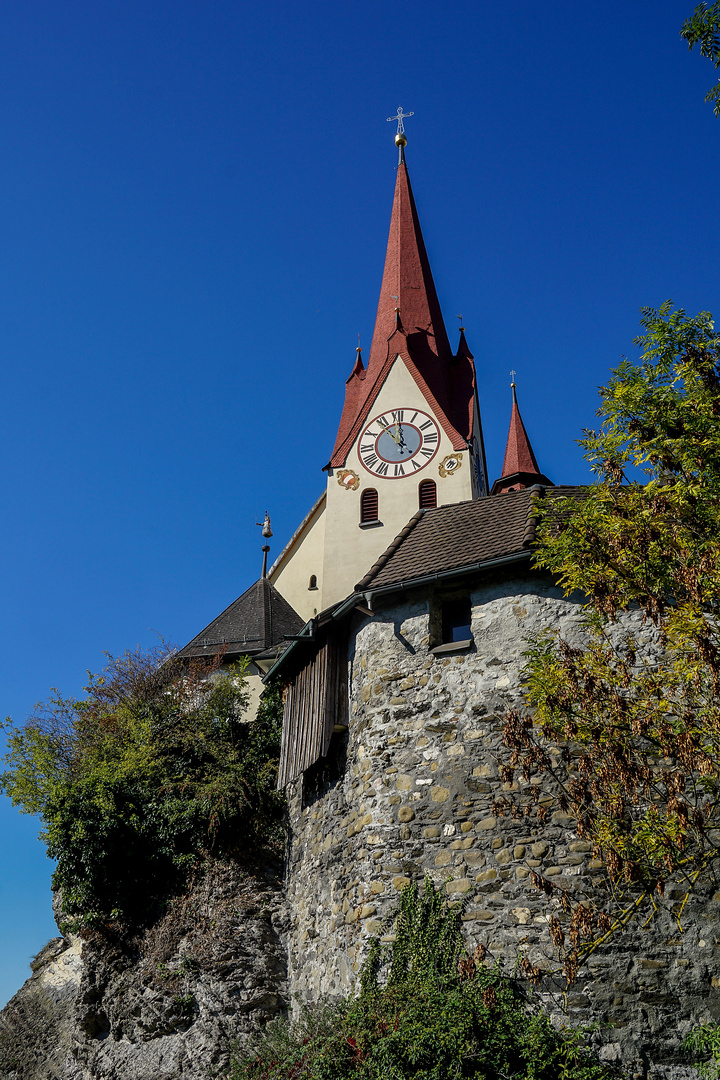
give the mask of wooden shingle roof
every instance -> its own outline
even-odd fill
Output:
[[[297,634],[304,624],[303,620],[285,599],[266,578],[260,578],[183,648],[177,654],[182,658],[192,658],[224,654],[228,657],[243,655],[257,657],[265,653],[272,655],[281,646],[286,646],[285,635]]]

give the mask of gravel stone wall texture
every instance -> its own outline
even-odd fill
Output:
[[[586,844],[573,833],[570,819],[556,812],[543,828],[492,814],[491,803],[503,789],[498,770],[504,712],[521,702],[520,674],[528,636],[549,626],[572,640],[580,631],[581,609],[544,577],[529,572],[523,580],[493,577],[471,590],[473,649],[454,655],[432,655],[434,609],[427,596],[409,597],[358,623],[350,658],[350,717],[348,734],[334,737],[330,755],[289,788],[291,834],[285,880],[292,923],[289,939],[289,991],[307,999],[339,995],[352,988],[370,936],[389,932],[384,919],[405,883],[426,876],[446,885],[448,896],[466,900],[465,923],[469,944],[484,942],[491,957],[511,973],[521,952],[546,971],[553,965],[546,922],[558,905],[534,889],[529,879],[533,868],[575,894],[601,887],[600,869]],[[691,1025],[720,1017],[720,896],[709,885],[676,916],[684,891],[669,892],[657,918],[644,930],[641,921],[594,953],[565,1002],[572,1023],[600,1023],[596,1039],[602,1058],[622,1064],[632,1076],[681,1079],[695,1074],[679,1046]],[[547,1005],[559,1014],[563,1000],[546,989]]]

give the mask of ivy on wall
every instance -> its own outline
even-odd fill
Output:
[[[607,891],[580,900],[535,871],[534,885],[560,902],[551,919],[551,934],[562,955],[566,977],[572,982],[580,964],[608,934],[623,927],[636,910],[657,908],[669,884],[687,896],[720,868],[720,628],[717,605],[720,592],[720,339],[708,312],[692,317],[668,304],[643,311],[640,362],[623,361],[600,392],[600,430],[586,432],[580,443],[599,483],[542,511],[536,564],[551,571],[567,592],[586,596],[584,636],[571,643],[548,631],[531,643],[525,675],[528,711],[510,713],[503,735],[509,752],[501,773],[505,783],[521,782],[517,796],[499,798],[495,810],[543,823],[554,811],[569,815],[579,836],[592,844],[598,868],[605,868]],[[621,618],[629,611],[643,624],[633,632]]]
[[[433,1080],[508,1080],[606,1080],[608,1070],[587,1050],[582,1030],[554,1027],[546,1013],[522,994],[515,983],[484,964],[482,948],[468,955],[462,935],[462,905],[446,905],[444,892],[427,879],[422,890],[412,883],[403,889],[397,909],[388,917],[394,931],[392,943],[374,939],[362,970],[358,992],[337,1004],[305,1008],[297,1022],[272,1021],[249,1055],[236,1059],[230,1080]]]

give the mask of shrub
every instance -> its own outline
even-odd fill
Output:
[[[296,1022],[273,1021],[255,1046],[252,1055],[235,1060],[231,1080],[448,1080],[463,1078],[543,1080],[602,1080],[608,1073],[584,1048],[582,1031],[555,1028],[545,1013],[531,1005],[514,982],[482,964],[482,949],[471,956],[466,953],[461,932],[462,906],[446,907],[441,894],[428,879],[422,892],[414,884],[404,888],[395,917],[395,942],[386,944],[374,939],[362,970],[359,992],[338,1003],[304,1008]]]
[[[221,672],[219,662],[185,665],[164,649],[148,653],[134,652],[110,659],[102,675],[91,676],[83,699],[54,698],[11,735],[1,785],[23,812],[40,813],[49,856],[58,860],[53,885],[62,890],[64,912],[94,926],[112,921],[139,923],[149,919],[198,862],[207,855],[279,846],[284,803],[275,790],[282,707],[277,686],[266,691],[256,722],[248,723],[241,718],[248,701],[242,666]]]
[[[698,1026],[691,1030],[684,1040],[683,1049],[691,1053],[705,1056],[710,1055],[707,1060],[693,1062],[700,1075],[708,1080],[716,1080],[720,1075],[720,1026],[715,1023],[709,1023]]]

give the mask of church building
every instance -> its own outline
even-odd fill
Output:
[[[529,639],[548,628],[581,647],[583,628],[582,598],[567,596],[555,580],[532,564],[538,504],[558,501],[578,489],[557,487],[541,472],[519,412],[515,382],[502,475],[491,481],[487,473],[474,362],[463,329],[453,352],[437,297],[405,161],[405,136],[398,130],[399,162],[376,322],[367,364],[359,354],[346,382],[345,402],[326,470],[326,487],[268,573],[186,646],[184,656],[249,657],[257,692],[261,678],[280,678],[285,698],[278,785],[287,795],[288,821],[284,884],[290,920],[287,936],[289,992],[308,1002],[351,991],[371,937],[384,935],[402,887],[428,876],[453,899],[462,900],[466,939],[511,974],[522,959],[543,977],[542,999],[564,1024],[553,989],[553,921],[562,916],[558,897],[584,902],[603,888],[602,866],[571,817],[555,809],[542,822],[502,811],[509,792],[552,803],[533,777],[508,776],[503,731],[508,711],[524,708],[523,671]],[[717,939],[717,901],[699,895],[681,903],[683,931],[679,934],[671,901],[653,920],[599,944],[564,1002],[573,1024],[598,1024],[597,1043],[605,1060],[625,1063],[636,1077],[677,1080],[678,1033],[720,1011],[720,983],[691,951]],[[622,616],[627,627],[641,633],[639,616],[631,611]],[[672,994],[658,982],[672,970]],[[532,883],[552,881],[552,896]]]
[[[406,138],[399,109],[396,143],[399,154],[388,241],[373,338],[366,365],[360,348],[345,386],[345,399],[332,452],[323,470],[327,475],[325,488],[268,572],[179,652],[185,658],[223,654],[227,662],[249,657],[248,676],[254,701],[271,663],[305,623],[344,600],[417,513],[550,482],[539,470],[518,409],[514,382],[512,413],[502,476],[489,488],[474,359],[461,326],[455,352],[451,346],[436,292],[405,159]]]

